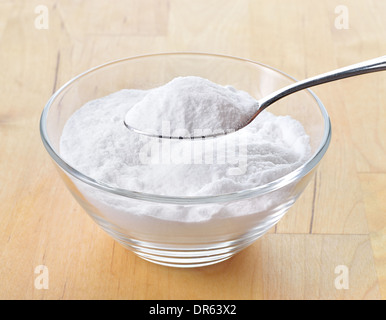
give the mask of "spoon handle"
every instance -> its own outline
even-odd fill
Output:
[[[321,84],[350,77],[364,74],[374,72],[386,70],[386,56],[382,56],[377,58],[362,62],[325,73],[297,82],[276,91],[259,100],[259,107],[258,111],[255,116],[271,104],[288,95],[301,90]]]

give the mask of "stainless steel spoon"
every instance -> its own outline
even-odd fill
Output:
[[[338,69],[297,82],[278,90],[260,99],[256,102],[258,107],[255,114],[246,123],[239,127],[235,128],[231,132],[237,131],[251,123],[262,111],[275,102],[293,93],[318,85],[346,78],[369,73],[386,70],[386,56],[381,56],[383,57],[376,58]],[[161,138],[172,139],[200,139],[216,137],[227,134],[227,132],[212,134],[204,136],[180,137],[182,136],[164,136],[139,130],[129,125],[124,122],[126,127],[140,134]]]

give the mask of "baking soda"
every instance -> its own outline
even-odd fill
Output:
[[[186,77],[178,77],[160,87],[150,90],[143,99],[134,104],[127,113],[125,117],[125,123],[134,128],[143,132],[148,132],[158,136],[166,136],[171,130],[172,136],[191,137],[203,136],[211,133],[227,133],[232,132],[237,128],[243,127],[252,117],[258,108],[257,101],[244,91],[237,90],[231,86],[222,86],[200,77],[192,76]],[[160,119],[170,124],[170,128],[165,132]]]
[[[275,180],[291,172],[303,164],[309,159],[311,151],[308,136],[299,122],[289,116],[276,116],[264,110],[253,122],[243,129],[228,135],[206,140],[168,140],[140,135],[126,128],[124,124],[125,117],[136,117],[141,120],[140,126],[151,127],[161,131],[185,129],[189,132],[200,125],[202,129],[228,129],[234,127],[234,121],[241,123],[247,119],[256,107],[256,100],[246,93],[229,86],[219,86],[207,80],[196,77],[175,78],[164,86],[148,90],[124,89],[99,99],[88,102],[70,117],[64,127],[60,142],[60,155],[69,165],[93,179],[111,187],[152,194],[172,196],[202,196],[226,194],[252,188]],[[170,210],[156,210],[153,205],[151,213],[145,213],[165,219],[170,219]],[[205,213],[206,220],[217,214],[222,207],[213,206],[213,210]],[[180,215],[178,219],[185,219]]]

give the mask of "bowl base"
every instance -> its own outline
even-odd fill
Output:
[[[258,233],[254,233],[240,239],[221,242],[222,243],[211,243],[193,246],[187,249],[187,245],[157,244],[119,237],[117,234],[113,235],[110,230],[109,234],[118,242],[126,248],[131,251],[144,260],[157,264],[170,267],[185,268],[193,268],[206,266],[222,262],[230,258],[254,242],[264,234],[265,234],[267,230],[262,231]]]

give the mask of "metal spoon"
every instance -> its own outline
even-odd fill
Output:
[[[239,127],[235,128],[230,132],[234,132],[246,126],[254,120],[262,111],[275,102],[293,93],[318,85],[346,78],[369,73],[386,70],[386,56],[381,56],[383,57],[376,58],[338,69],[300,81],[294,83],[278,90],[258,100],[257,103],[258,108],[253,116],[246,123]],[[124,123],[127,128],[140,134],[161,138],[172,139],[203,139],[216,137],[227,134],[226,132],[211,134],[204,136],[193,136],[189,137],[173,136],[163,136],[159,134],[150,133],[139,130],[131,126],[124,122]]]

